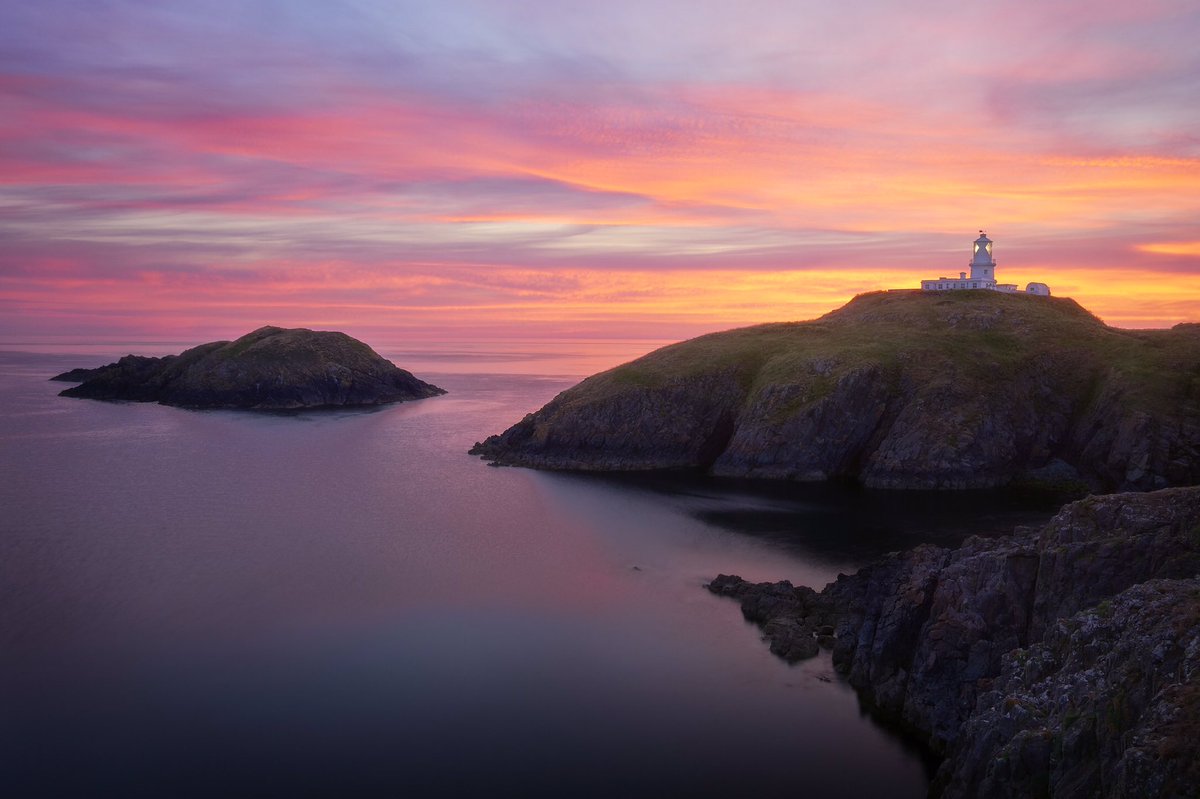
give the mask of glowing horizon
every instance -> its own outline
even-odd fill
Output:
[[[854,16],[818,3],[619,3],[568,9],[553,3],[243,3],[203,0],[181,9],[140,2],[29,4],[0,11],[0,337],[223,338],[269,323],[423,337],[618,337],[674,339],[744,324],[814,318],[864,291],[908,287],[965,269],[976,230],[989,230],[1002,282],[1043,281],[1118,327],[1161,327],[1200,319],[1200,106],[1200,54],[1190,45],[1200,30],[1200,12],[1187,2],[958,4],[873,2]]]

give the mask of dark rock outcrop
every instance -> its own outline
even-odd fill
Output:
[[[95,368],[76,368],[50,378],[51,381],[74,383],[82,383],[97,377],[117,364],[111,364]],[[156,364],[162,360],[157,358],[129,355],[120,360],[131,364],[140,361]]]
[[[773,653],[792,663],[815,656],[822,644],[832,647],[835,615],[833,603],[809,587],[792,585],[788,580],[770,584],[751,584],[736,576],[720,575],[707,586],[713,593],[739,599],[744,617],[760,625]]]
[[[441,389],[418,379],[375,353],[369,346],[342,333],[263,327],[232,342],[219,341],[201,345],[177,355],[158,358],[128,355],[109,365],[89,370],[76,369],[51,379],[65,381],[83,380],[80,385],[60,392],[61,396],[108,400],[144,401],[191,408],[229,408],[273,410],[341,406],[369,406],[423,398],[446,393]]]
[[[1194,762],[1200,748],[1200,630],[1200,487],[1095,497],[1067,505],[1044,529],[1019,529],[1010,539],[971,538],[954,551],[927,545],[889,556],[816,592],[784,583],[751,584],[723,575],[710,584],[711,591],[740,599],[745,617],[760,624],[777,654],[816,652],[795,639],[817,640],[819,623],[835,623],[834,663],[874,711],[906,727],[947,758],[937,780],[947,796],[1183,796],[1162,786],[1188,785],[1199,793]]]
[[[501,464],[572,470],[696,469],[719,475],[798,480],[853,479],[869,486],[895,488],[969,488],[1021,483],[1085,489],[1148,489],[1200,483],[1200,328],[1183,324],[1170,330],[1135,331],[1110,328],[1069,299],[968,291],[947,293],[887,292],[864,295],[816,321],[759,326],[709,335],[667,347],[580,383],[509,429],[476,445],[471,452]]]
[[[958,736],[934,787],[942,796],[1005,799],[1020,797],[1200,797],[1200,626],[1200,578],[1184,580],[1157,580],[1136,585],[1088,610],[1052,623],[1040,644],[1005,654],[1000,674]]]

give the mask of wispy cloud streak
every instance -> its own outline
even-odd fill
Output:
[[[6,5],[0,19],[0,336],[52,329],[143,331],[278,319],[448,330],[569,329],[597,335],[630,329],[667,335],[819,312],[861,290],[912,284],[924,274],[958,269],[971,231],[985,225],[998,237],[1001,266],[1012,279],[1046,278],[1119,324],[1168,324],[1200,314],[1194,222],[1200,211],[1200,49],[1200,11],[1185,1],[1032,3],[867,2],[852,15],[827,3],[612,2],[592,7],[551,3],[244,2],[201,0],[189,4],[64,2]]]

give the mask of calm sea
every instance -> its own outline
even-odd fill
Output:
[[[447,396],[370,411],[264,415],[64,399],[47,377],[67,368],[105,363],[123,351],[0,353],[0,794],[7,796],[512,796],[517,797],[922,796],[928,782],[920,756],[860,714],[854,694],[833,674],[827,655],[791,667],[771,656],[734,602],[710,596],[701,585],[718,572],[819,585],[879,554],[924,540],[953,541],[969,532],[995,533],[1047,517],[1049,509],[1001,495],[895,495],[808,486],[767,486],[679,477],[613,479],[490,467],[465,453],[475,441],[506,427],[588,373],[646,352],[650,343],[607,342],[546,347],[444,345],[417,353],[380,348],[402,366],[450,391]]]

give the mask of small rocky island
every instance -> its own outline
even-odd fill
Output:
[[[60,392],[60,396],[95,399],[152,402],[181,407],[274,410],[332,407],[371,406],[419,399],[444,394],[445,390],[420,380],[377,354],[367,345],[343,333],[265,326],[233,341],[217,341],[191,348],[178,355],[162,357],[125,356],[118,361],[98,368],[70,370],[51,379],[81,384]]]
[[[1170,330],[1126,330],[1108,326],[1070,299],[966,289],[946,292],[897,291],[869,293],[814,321],[762,325],[703,336],[671,346],[585,380],[502,433],[475,445],[471,452],[499,464],[563,470],[604,471],[687,469],[727,476],[810,481],[844,478],[870,487],[952,489],[993,487],[1020,483],[1089,490],[1143,490],[1200,483],[1200,324],[1181,324]]]
[[[735,576],[720,575],[708,585],[714,593],[739,599],[745,617],[761,626],[773,652],[792,661],[814,656],[822,646],[832,648],[833,662],[872,712],[907,729],[944,758],[930,793],[943,799],[1045,797],[1196,797],[1200,788],[1200,487],[1090,497],[1066,506],[1043,529],[1019,529],[1011,538],[972,538],[954,550],[927,545],[891,555],[818,591],[786,582],[751,584]]]

